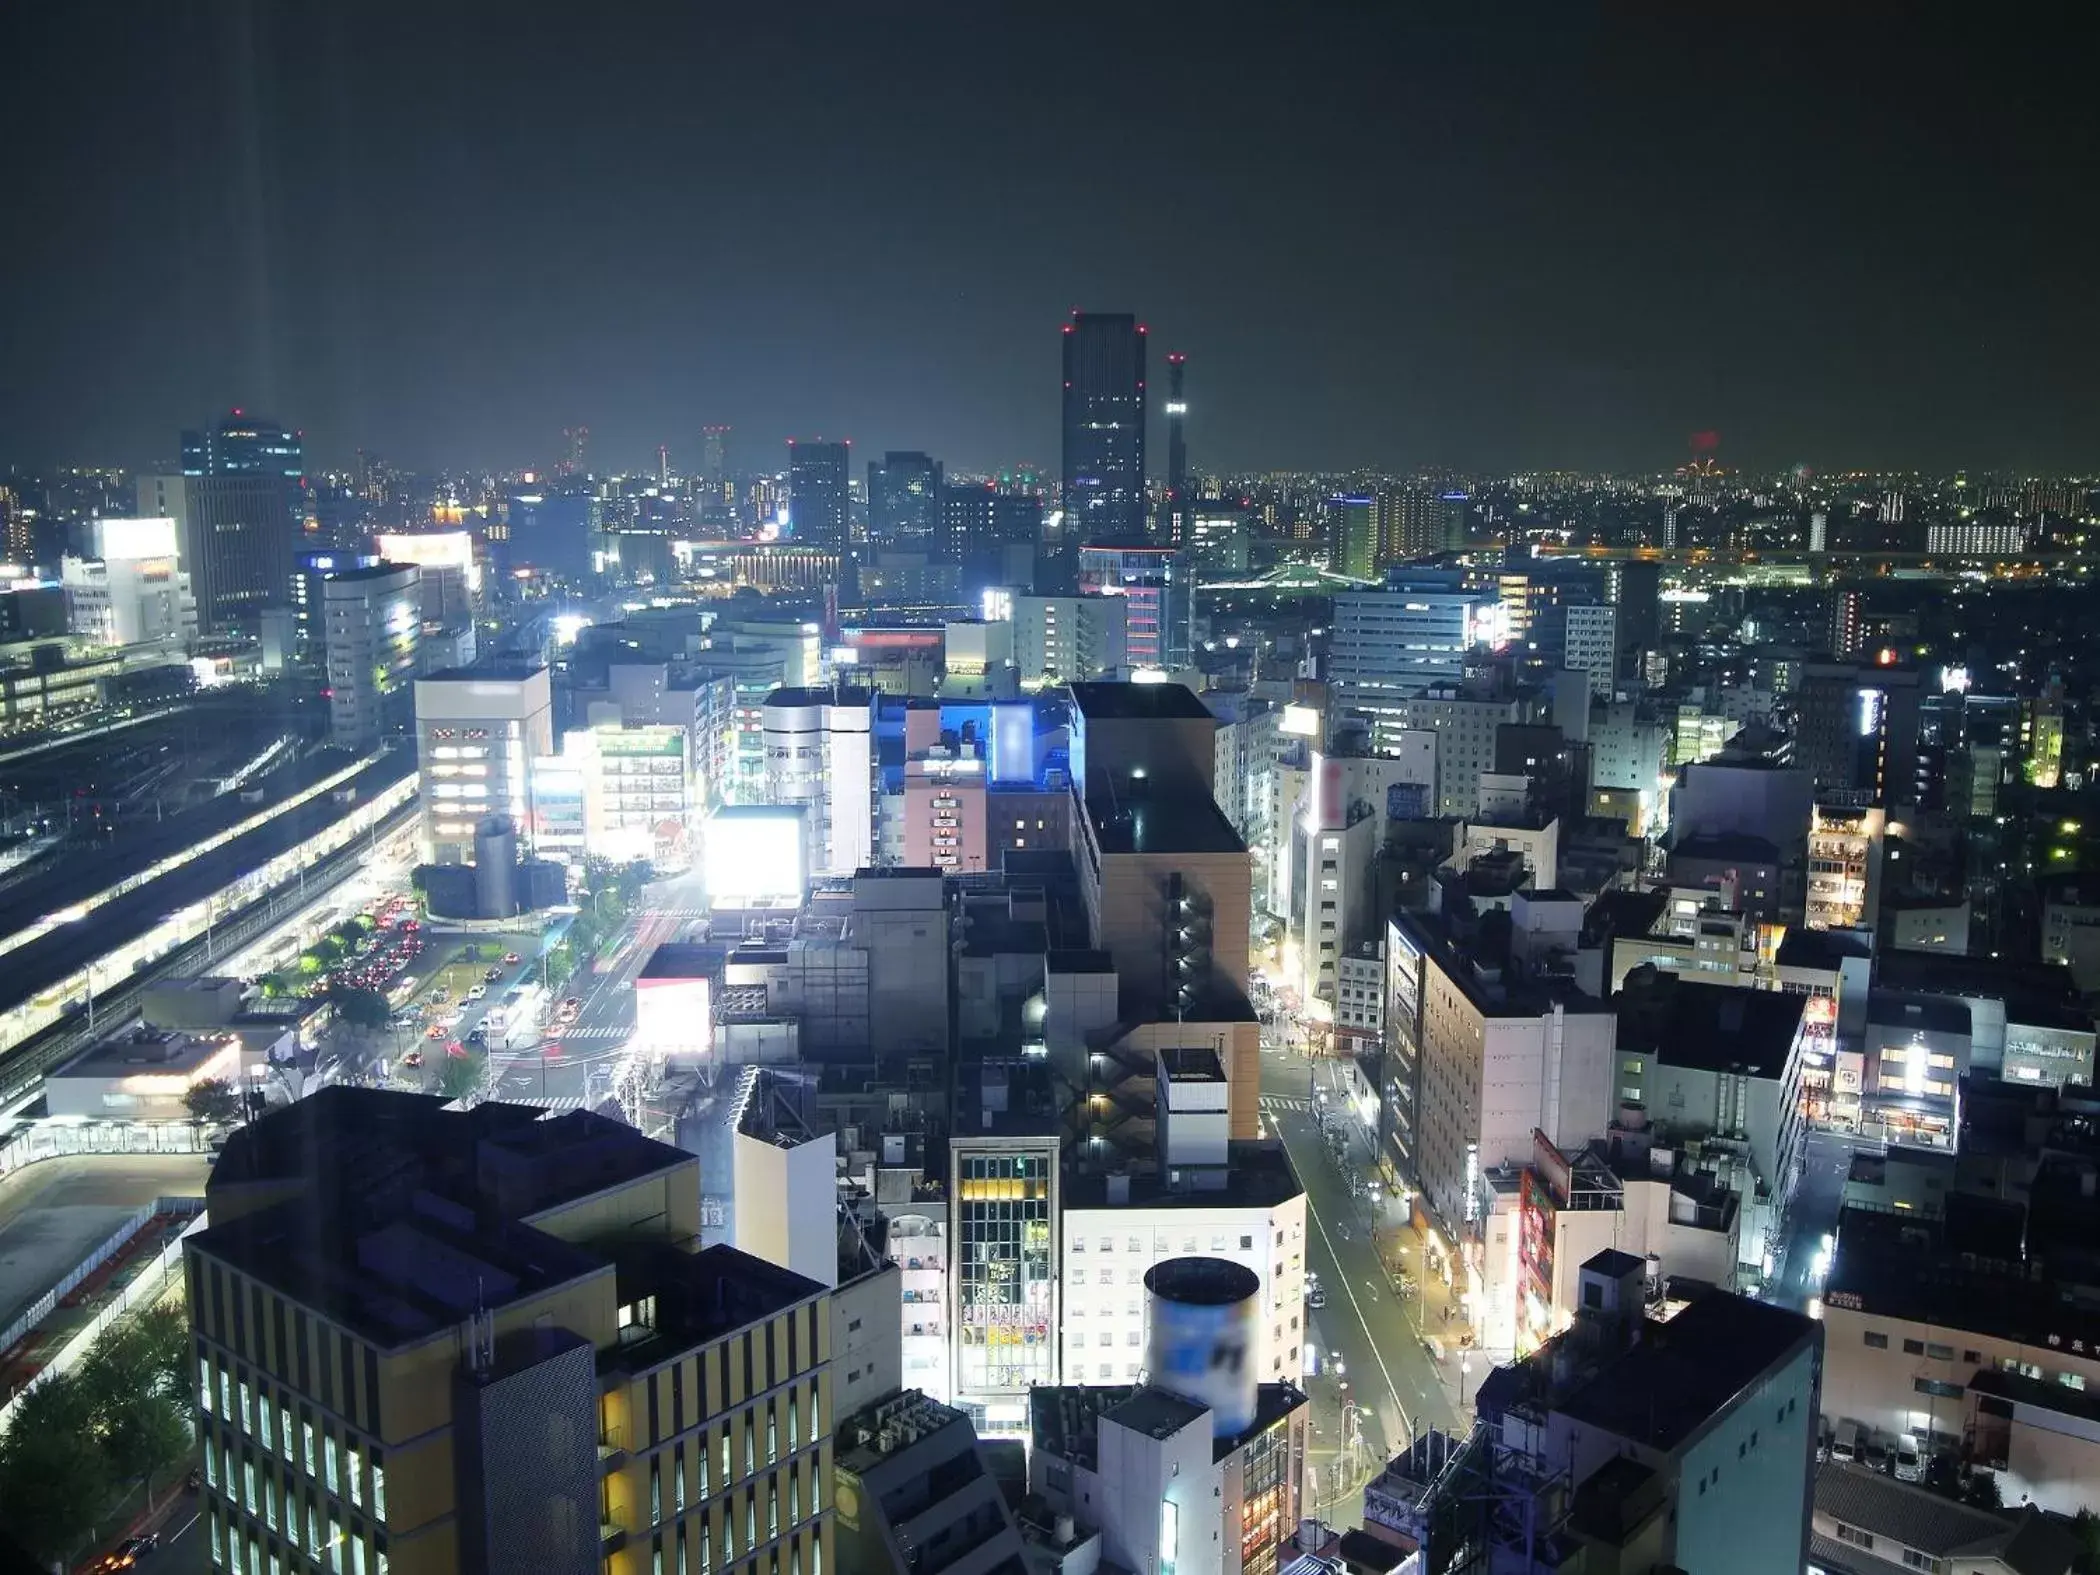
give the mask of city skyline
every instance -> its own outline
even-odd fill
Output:
[[[154,465],[203,412],[244,404],[306,431],[322,464],[371,448],[410,468],[522,468],[555,454],[561,429],[587,424],[609,468],[645,469],[660,442],[697,460],[703,426],[733,425],[747,465],[795,433],[851,434],[864,453],[923,450],[960,471],[1058,459],[1055,330],[1071,309],[1133,312],[1192,365],[1187,438],[1193,471],[1667,469],[1709,430],[1727,467],[2082,469],[2095,402],[2082,377],[2100,328],[2078,274],[2084,218],[2061,210],[2095,144],[2091,128],[2056,108],[2069,66],[2013,41],[1822,20],[1815,31],[1566,19],[1497,28],[1317,14],[1256,32],[1153,15],[1048,20],[932,10],[899,22],[804,12],[794,23],[674,12],[606,19],[372,9],[358,23],[231,8],[140,18],[114,33],[62,11],[29,20],[9,93],[40,131],[16,189],[30,224],[5,264],[19,311],[0,336],[12,370],[0,411],[7,462]],[[1182,114],[1174,80],[1239,84],[1228,113]],[[33,62],[80,55],[97,62],[91,104]],[[691,63],[678,88],[650,88],[660,61]],[[1075,49],[1091,61],[1076,87],[1060,86]]]

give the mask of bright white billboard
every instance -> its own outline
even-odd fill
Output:
[[[131,561],[160,558],[176,558],[179,552],[176,522],[171,518],[104,518],[94,522],[96,555],[104,561]]]
[[[705,844],[705,883],[714,907],[800,906],[806,890],[804,810],[790,806],[734,806],[721,809],[708,821]]]

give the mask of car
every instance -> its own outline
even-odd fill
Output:
[[[1326,1305],[1326,1295],[1323,1287],[1316,1284],[1308,1286],[1305,1297],[1306,1307],[1317,1311]]]
[[[1910,1483],[1922,1482],[1924,1472],[1923,1459],[1914,1439],[1907,1435],[1898,1437],[1893,1447],[1894,1464],[1893,1473],[1897,1480]]]
[[[438,1040],[446,1037],[447,1030],[442,1023],[434,1023],[426,1030],[425,1037],[432,1040]]]
[[[413,1069],[422,1067],[424,1063],[423,1053],[419,1050],[412,1049],[404,1054],[401,1058],[401,1066]]]
[[[469,1001],[477,1001],[483,999],[487,993],[487,985],[482,983],[477,983],[468,989],[465,999]]]
[[[461,1041],[455,1039],[447,1042],[445,1046],[445,1052],[448,1056],[457,1057],[463,1057],[468,1053]]]
[[[515,966],[519,964],[521,960],[520,955],[515,952],[507,952],[503,958],[503,963],[507,966]]]
[[[476,1026],[466,1037],[466,1043],[473,1045],[481,1045],[485,1043],[486,1034],[483,1028]]]

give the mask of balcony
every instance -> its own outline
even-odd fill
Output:
[[[624,1429],[614,1426],[601,1427],[601,1434],[597,1449],[601,1477],[624,1465],[630,1454],[624,1438]]]
[[[601,1507],[600,1520],[601,1555],[608,1556],[616,1552],[625,1545],[629,1532],[624,1513]]]

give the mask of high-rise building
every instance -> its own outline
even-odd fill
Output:
[[[375,554],[331,551],[299,554],[295,559],[289,581],[291,622],[291,638],[282,654],[286,662],[318,668],[324,660],[325,630],[322,587],[330,575],[373,567],[382,560]]]
[[[1019,683],[1030,687],[1077,682],[1114,675],[1127,664],[1129,600],[1118,596],[1021,596],[1012,598],[1015,663]]]
[[[93,522],[94,558],[63,557],[60,568],[69,630],[103,644],[120,646],[149,643],[188,644],[198,633],[197,610],[188,575],[180,570],[175,521],[167,519],[130,520],[103,519]]]
[[[942,490],[939,556],[952,563],[992,549],[1010,546],[1037,546],[1043,531],[1043,500],[1033,493],[1001,492],[990,483],[980,486],[947,486]]]
[[[435,1097],[334,1086],[231,1135],[207,1185],[211,1227],[185,1239],[189,1323],[195,1335],[195,1416],[202,1460],[198,1534],[219,1570],[282,1568],[444,1575],[467,1569],[593,1575],[609,1568],[722,1570],[769,1549],[784,1571],[833,1569],[831,1295],[825,1285],[725,1244],[691,1250],[703,1230],[699,1159],[611,1119],[491,1103],[459,1112]]]
[[[1381,569],[1413,559],[1430,556],[1464,546],[1462,514],[1446,503],[1437,489],[1422,483],[1412,483],[1381,491],[1377,497],[1378,530],[1377,567]]]
[[[1168,424],[1168,477],[1163,509],[1164,527],[1160,534],[1166,544],[1178,548],[1188,545],[1193,499],[1188,477],[1185,431],[1187,408],[1184,386],[1186,354],[1175,352],[1169,354],[1169,390],[1165,408]]]
[[[889,451],[881,461],[868,463],[868,533],[871,546],[928,551],[935,549],[943,527],[943,470],[940,462],[923,453]]]
[[[383,563],[331,575],[321,583],[322,615],[332,742],[341,747],[362,750],[376,744],[386,729],[389,698],[403,691],[411,681],[418,663],[422,625],[418,568],[412,564]]]
[[[139,516],[175,520],[180,567],[190,575],[202,627],[209,630],[258,627],[263,609],[288,601],[298,517],[305,509],[300,481],[259,467],[265,456],[279,463],[298,463],[297,458],[274,452],[281,444],[254,436],[240,443],[192,432],[184,435],[185,463],[223,464],[228,468],[175,475],[141,476],[137,488]]]
[[[528,834],[534,822],[531,781],[531,762],[555,753],[549,669],[536,663],[492,661],[435,673],[415,683],[415,708],[423,846],[428,863],[472,863],[475,827],[487,815],[503,815]]]
[[[215,427],[202,431],[186,430],[181,434],[182,474],[193,477],[241,475],[267,476],[296,483],[304,481],[302,435],[236,408]]]
[[[839,1496],[856,1507],[838,1522],[839,1575],[886,1575],[909,1569],[916,1575],[1019,1575],[1027,1566],[1022,1539],[996,1481],[985,1463],[967,1415],[908,1389],[842,1420],[837,1429],[836,1482]]]
[[[850,443],[789,440],[789,533],[798,542],[843,553],[850,549]]]
[[[780,688],[764,698],[762,721],[764,740],[764,803],[806,806],[806,869],[810,874],[851,875],[875,862],[874,696],[868,689]]]
[[[1334,572],[1363,581],[1372,581],[1377,570],[1379,555],[1377,500],[1369,496],[1340,496],[1333,501],[1333,548],[1330,560]]]
[[[1376,721],[1395,702],[1462,680],[1480,593],[1462,589],[1457,572],[1411,571],[1403,578],[1390,578],[1385,590],[1343,592],[1334,597],[1334,623],[1329,645],[1327,674],[1337,708],[1366,712]]]
[[[1190,659],[1190,624],[1193,602],[1185,557],[1171,547],[1089,543],[1078,549],[1078,586],[1082,595],[1121,596],[1127,600],[1126,653],[1130,666],[1171,671],[1186,667]]]
[[[1077,312],[1063,330],[1063,396],[1062,547],[1068,552],[1083,542],[1135,542],[1143,540],[1145,511],[1146,331],[1132,315]]]

